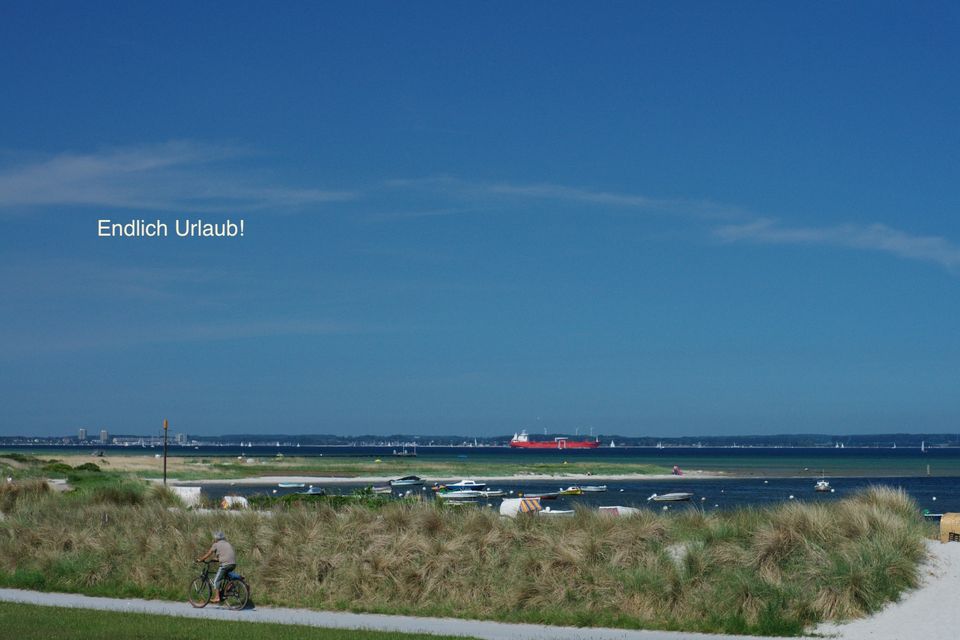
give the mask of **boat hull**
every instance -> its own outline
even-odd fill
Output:
[[[592,449],[599,448],[599,442],[595,441],[568,441],[563,441],[546,442],[520,441],[511,441],[509,446],[513,448],[530,449]]]
[[[655,494],[648,499],[648,501],[661,502],[672,502],[689,501],[692,497],[693,493],[671,493],[660,495]]]

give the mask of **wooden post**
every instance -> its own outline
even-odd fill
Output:
[[[167,443],[168,425],[168,421],[164,418],[163,423],[163,483],[165,487],[167,484]]]

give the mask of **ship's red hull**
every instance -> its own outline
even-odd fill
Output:
[[[510,446],[516,448],[549,449],[591,449],[599,447],[599,442],[595,441],[568,441],[563,441],[544,442],[518,441],[511,441]]]

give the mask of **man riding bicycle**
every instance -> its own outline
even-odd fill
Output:
[[[218,531],[213,534],[214,542],[206,554],[196,561],[201,562],[206,561],[215,555],[220,565],[213,581],[213,594],[212,603],[216,603],[220,602],[220,585],[222,581],[236,566],[236,554],[234,548],[226,539],[225,535],[222,531]]]

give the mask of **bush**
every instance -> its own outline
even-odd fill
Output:
[[[88,462],[74,467],[74,471],[81,471],[100,472],[101,470],[99,466],[95,463]]]
[[[92,491],[92,501],[96,503],[126,506],[142,505],[144,501],[143,491],[130,485],[112,485],[97,487]]]
[[[45,464],[41,469],[46,472],[62,474],[67,474],[75,470],[70,465],[60,462],[52,461]]]
[[[9,453],[4,453],[0,454],[0,457],[5,458],[19,462],[24,463],[31,464],[39,462],[35,456],[31,455],[14,452]]]
[[[27,480],[19,482],[7,482],[0,480],[0,512],[11,512],[18,501],[33,498],[50,493],[50,489],[46,481],[42,480]]]

